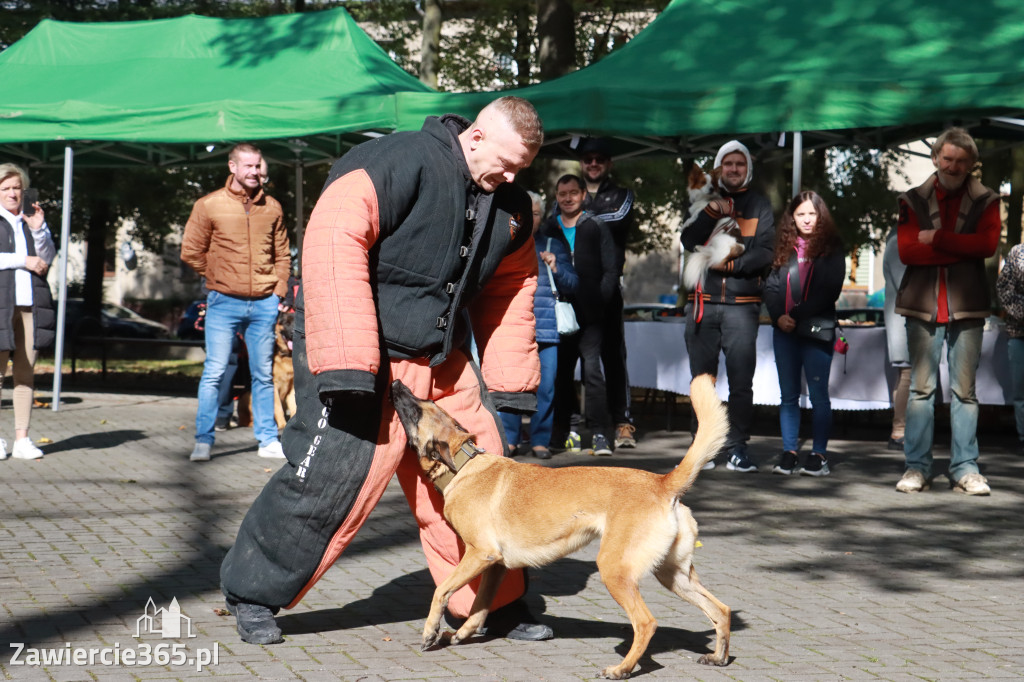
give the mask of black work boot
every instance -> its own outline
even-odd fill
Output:
[[[522,600],[518,600],[489,613],[483,627],[479,629],[478,634],[524,641],[541,641],[553,638],[553,631],[549,626],[538,623]],[[446,609],[444,613],[445,620],[449,627],[457,630],[465,623],[465,619],[455,617]]]
[[[236,617],[236,628],[243,642],[262,645],[284,642],[281,631],[277,626],[274,617],[276,611],[264,606],[242,602],[234,603],[226,600],[227,610]]]

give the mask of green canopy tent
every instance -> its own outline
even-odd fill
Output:
[[[359,131],[388,131],[396,126],[395,92],[430,92],[429,88],[397,66],[358,26],[344,9],[252,19],[218,19],[192,15],[174,19],[140,22],[76,24],[46,20],[0,55],[0,69],[7,94],[0,103],[0,155],[19,157],[31,166],[59,161],[64,141],[75,141],[77,162],[88,165],[165,164],[203,161],[209,157],[208,145],[243,140],[293,140],[283,161],[296,154],[307,160],[334,159],[347,147],[343,135]]]
[[[361,30],[343,8],[328,11],[231,20],[194,16],[147,22],[74,24],[46,20],[0,55],[0,76],[7,92],[0,105],[0,156],[33,167],[64,164],[64,201],[56,362],[62,361],[67,243],[70,216],[72,160],[83,166],[166,165],[223,161],[232,141],[260,141],[269,160],[296,165],[298,204],[301,208],[301,172],[304,164],[332,162],[354,143],[397,126],[396,92],[426,92],[430,89],[401,69]],[[59,406],[60,372],[55,373],[53,408]]]
[[[685,155],[707,155],[732,136],[764,135],[764,144],[777,144],[781,131],[803,131],[809,146],[857,142],[879,147],[917,139],[953,120],[1020,138],[1018,118],[1024,107],[1024,3],[1019,0],[929,0],[674,0],[655,20],[620,49],[592,65],[558,79],[506,93],[406,93],[398,96],[401,129],[417,128],[425,115],[448,111],[469,115],[498,94],[518,94],[537,105],[547,130],[560,143],[577,135],[603,135],[617,137],[616,151],[628,154],[662,150]]]

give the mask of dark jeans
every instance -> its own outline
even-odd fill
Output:
[[[758,333],[760,305],[755,303],[734,305],[714,304],[705,304],[702,321],[698,323],[692,318],[693,303],[687,305],[685,312],[687,321],[685,335],[691,373],[694,377],[703,374],[718,375],[719,353],[724,352],[729,391],[728,410],[730,429],[725,448],[729,451],[745,448],[749,439],[753,416],[753,380],[756,364],[756,341]]]
[[[601,354],[606,385],[607,405],[613,425],[632,423],[630,411],[630,389],[627,368],[627,357],[624,330],[622,298],[617,298],[609,307],[604,323]]]
[[[786,333],[775,327],[773,331],[773,347],[780,387],[781,401],[779,412],[783,449],[789,451],[798,451],[801,409],[799,404],[803,380],[805,379],[812,408],[812,451],[825,455],[832,424],[832,412],[829,391],[829,379],[834,350],[832,344],[800,337],[794,333]]]
[[[605,380],[601,365],[602,323],[585,325],[574,335],[561,337],[558,347],[558,355],[555,388],[554,424],[551,442],[554,447],[562,448],[569,426],[569,421],[576,405],[574,379],[576,364],[580,360],[583,383],[584,414],[587,427],[594,433],[608,436],[610,424],[607,402]]]

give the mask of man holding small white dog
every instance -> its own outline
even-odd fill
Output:
[[[719,354],[724,351],[729,389],[728,407],[730,430],[725,449],[729,454],[727,469],[741,472],[756,472],[757,468],[748,457],[747,448],[753,416],[753,380],[756,363],[756,345],[764,279],[773,258],[775,237],[775,225],[770,201],[762,194],[750,189],[753,172],[751,155],[746,146],[735,140],[723,144],[716,156],[713,168],[721,170],[721,199],[711,200],[680,237],[686,251],[691,252],[708,241],[718,221],[730,214],[740,226],[744,248],[741,254],[732,254],[710,268],[704,284],[688,294],[685,338],[692,376],[708,373],[714,376],[718,373]],[[714,459],[705,468],[714,468]]]

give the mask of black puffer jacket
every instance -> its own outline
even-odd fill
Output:
[[[579,323],[585,325],[602,321],[609,305],[619,293],[619,274],[616,268],[616,248],[610,232],[603,222],[585,213],[576,224],[575,250],[571,249],[557,218],[549,218],[540,228],[538,241],[544,242],[548,237],[559,240],[572,254],[573,262],[579,281],[573,303]]]
[[[55,341],[56,319],[51,292],[47,280],[32,272],[34,347],[37,350],[49,347]],[[15,270],[0,270],[0,350],[8,351],[14,350],[16,344],[12,322],[16,305]],[[0,253],[14,253],[14,227],[5,219],[0,216]],[[29,228],[23,225],[28,256],[36,256],[34,241]]]
[[[723,195],[734,202],[733,214],[741,228],[745,252],[729,263],[728,271],[722,272],[711,270],[707,273],[702,297],[706,303],[719,304],[736,304],[757,303],[761,301],[764,280],[774,256],[775,238],[775,224],[770,202],[761,194],[747,189],[736,193]],[[691,251],[707,242],[720,216],[716,215],[709,205],[681,235],[681,241],[686,251]],[[688,300],[694,300],[694,292],[689,292]]]

